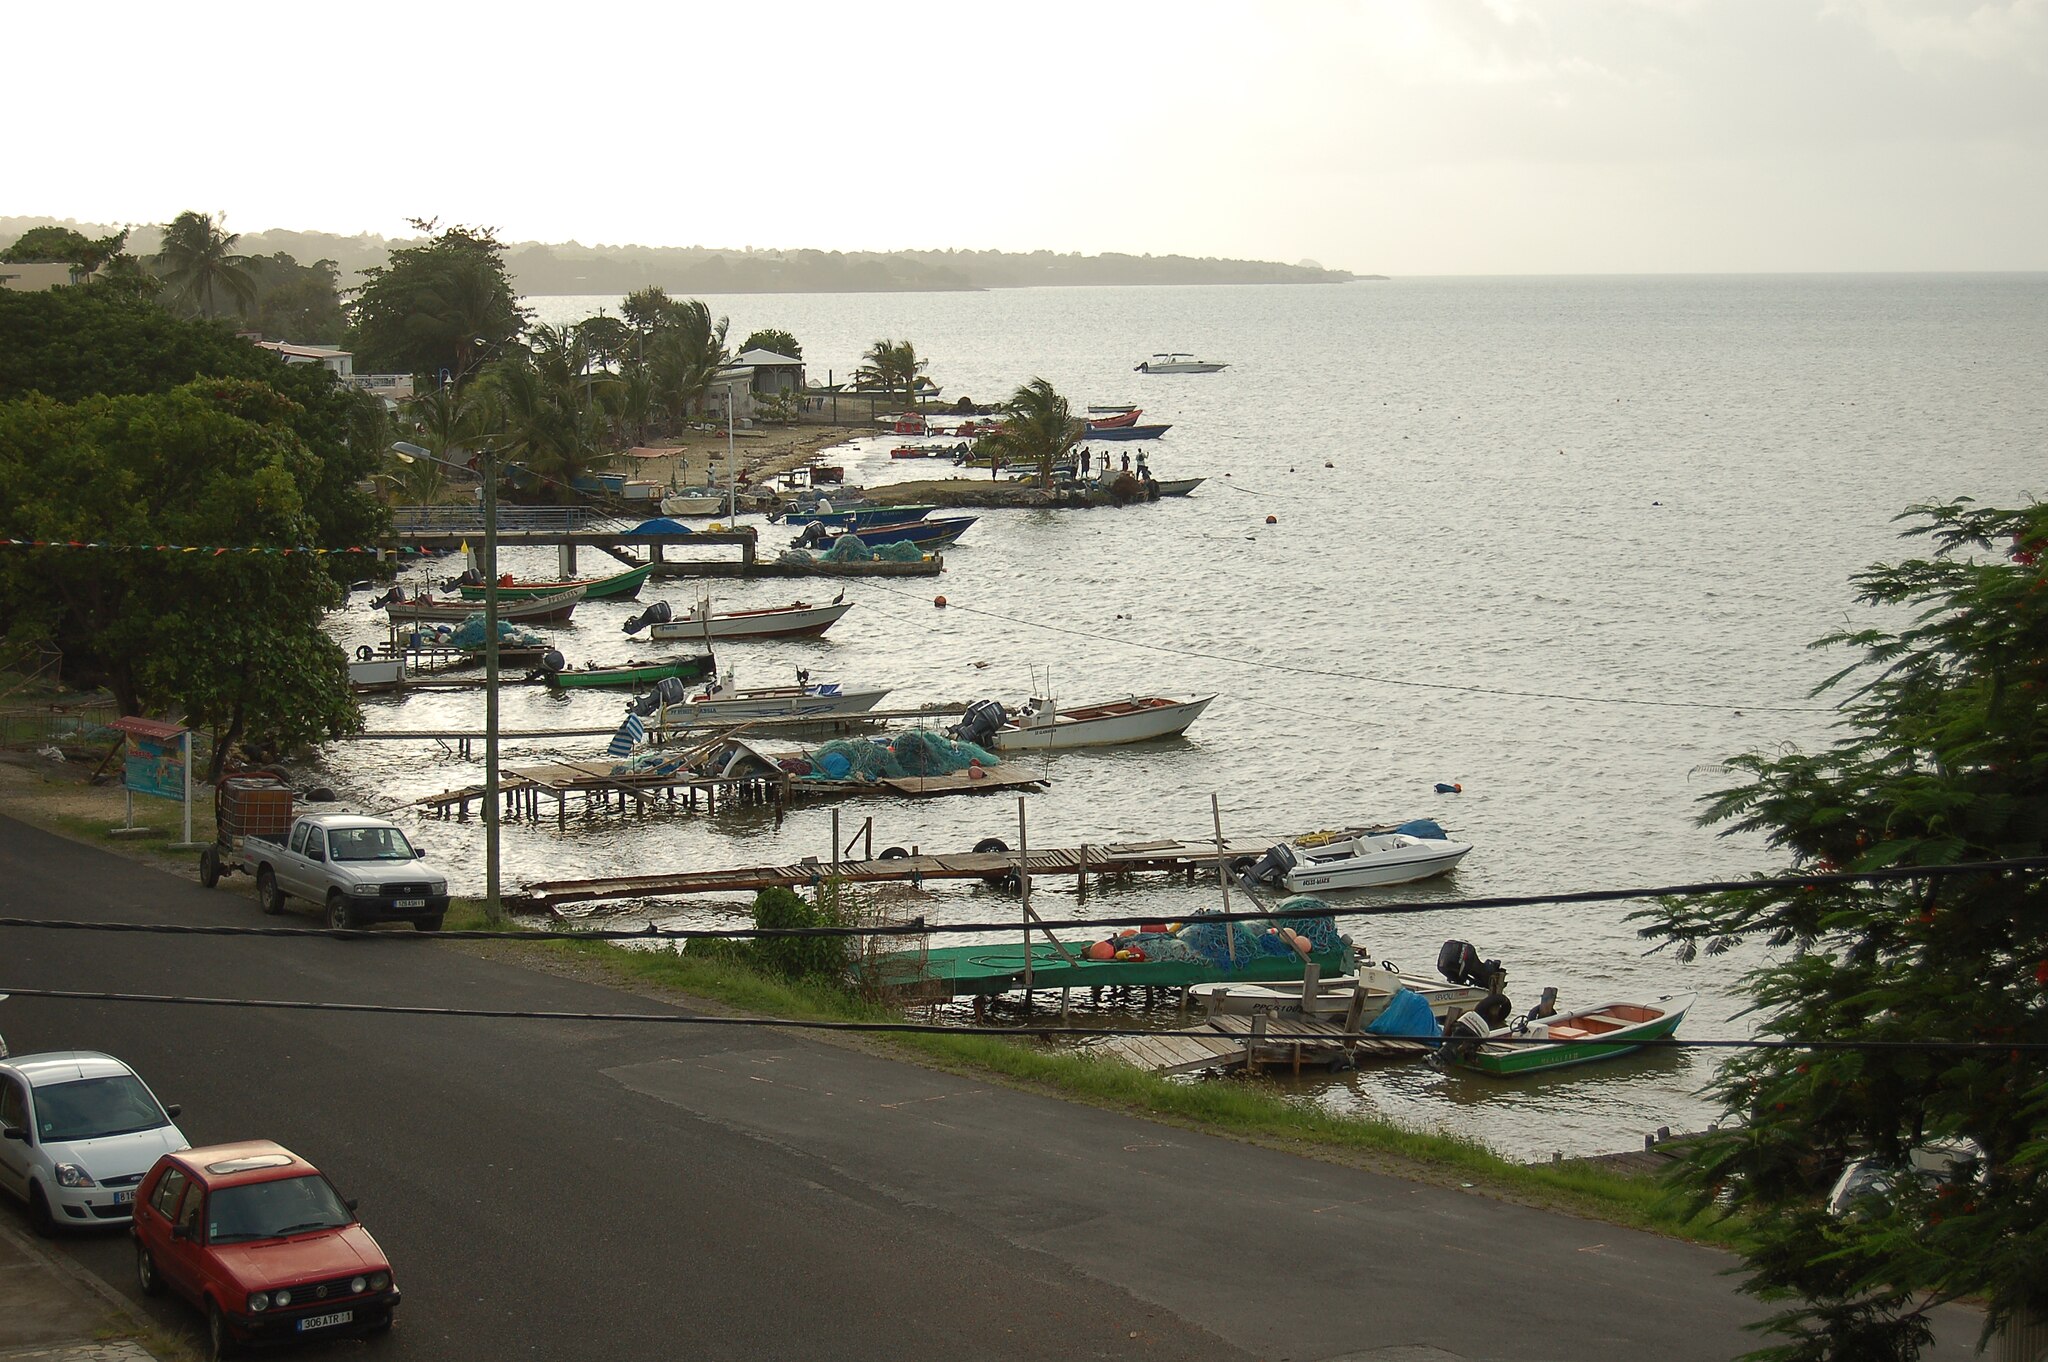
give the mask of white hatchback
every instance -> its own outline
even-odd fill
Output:
[[[124,1224],[131,1220],[136,1185],[162,1155],[190,1145],[173,1120],[181,1108],[163,1105],[127,1064],[104,1054],[83,1051],[42,1053],[0,1060],[0,1187],[27,1203],[33,1228],[46,1237],[64,1225]]]

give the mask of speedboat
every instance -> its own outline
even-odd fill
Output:
[[[1197,360],[1194,355],[1183,353],[1159,353],[1134,367],[1136,372],[1155,374],[1204,374],[1216,372],[1228,367],[1225,363]]]
[[[1250,883],[1275,882],[1294,893],[1350,889],[1408,883],[1448,872],[1472,849],[1470,845],[1452,841],[1436,823],[1425,819],[1397,825],[1306,835],[1278,843],[1261,858],[1242,867],[1242,878]]]

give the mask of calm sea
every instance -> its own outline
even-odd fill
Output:
[[[1828,741],[1830,716],[1807,692],[1841,660],[1807,643],[1857,618],[1848,578],[1865,564],[1909,553],[1891,520],[1912,502],[1963,495],[2006,505],[2043,491],[2048,410],[2048,275],[1424,279],[1309,287],[1058,289],[927,295],[728,296],[710,300],[738,337],[768,325],[793,332],[815,377],[845,376],[874,339],[912,339],[946,396],[990,401],[1041,375],[1078,404],[1129,400],[1173,430],[1147,449],[1159,475],[1207,477],[1194,497],[1119,510],[984,513],[936,581],[850,583],[858,607],[822,641],[730,648],[742,684],[813,674],[894,687],[890,706],[1044,693],[1072,703],[1134,692],[1220,695],[1184,742],[1039,758],[1052,787],[1027,801],[1032,845],[1205,833],[1215,793],[1228,829],[1284,831],[1429,815],[1476,848],[1452,878],[1380,893],[1409,901],[1657,885],[1777,868],[1766,847],[1694,826],[1730,754]],[[1407,1065],[1303,1083],[1300,1099],[1474,1135],[1519,1158],[1636,1147],[1644,1130],[1705,1124],[1711,1056],[1661,1053],[1511,1087]],[[1737,977],[1755,955],[1687,965],[1645,951],[1618,904],[1413,913],[1344,922],[1363,950],[1425,972],[1448,936],[1505,961],[1518,1007],[1554,983],[1568,1002],[1698,991],[1687,1036],[1745,1035]],[[774,862],[829,853],[830,811],[820,805],[776,824],[763,814],[506,830],[507,881]],[[480,763],[424,744],[358,743],[331,750],[328,771],[346,798],[377,808],[480,779]],[[872,814],[877,842],[952,851],[1018,831],[1014,798],[840,804],[844,834]],[[1051,880],[1033,898],[1048,918],[1114,911],[1174,917],[1215,902],[1215,890],[1144,884],[1078,902]],[[503,701],[507,726],[596,725],[617,719],[620,697],[518,689]],[[618,629],[629,607],[594,604],[556,639],[573,662],[641,655]],[[371,701],[372,727],[481,726],[478,696]],[[479,826],[425,822],[420,835],[464,891],[481,888]],[[922,904],[934,919],[999,920],[1016,914],[1014,898],[954,885]],[[1228,361],[1215,376],[1144,376],[1132,366],[1161,349]],[[720,606],[765,605],[839,587],[766,582],[720,588]],[[912,476],[867,438],[842,451],[851,481]],[[598,755],[602,739],[511,745],[508,761]],[[542,321],[572,322],[617,298],[528,298]],[[655,909],[665,921],[738,923],[742,902]],[[378,632],[360,597],[333,624],[351,646]],[[552,574],[551,551],[507,558],[521,574]],[[651,594],[684,603],[695,588],[676,582]]]

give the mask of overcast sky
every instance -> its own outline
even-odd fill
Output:
[[[959,247],[1243,256],[1397,274],[2048,269],[2048,0],[1390,0],[1260,5],[1198,3],[821,4],[531,3],[303,6],[203,0],[179,8],[114,0],[80,15],[46,3],[9,12],[5,101],[15,131],[0,167],[0,214],[158,223],[187,208],[225,212],[231,231],[276,227],[404,235],[408,216],[494,226],[509,240],[850,249]]]

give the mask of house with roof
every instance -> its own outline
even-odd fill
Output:
[[[288,365],[320,364],[333,374],[339,386],[367,392],[383,401],[388,408],[395,409],[398,403],[414,396],[414,380],[411,374],[358,374],[353,370],[353,353],[337,347],[262,340],[251,337],[253,345],[275,352]]]
[[[718,372],[706,397],[706,412],[724,420],[728,401],[733,403],[732,415],[735,421],[752,420],[758,399],[805,389],[804,366],[801,360],[763,349],[753,349],[741,353]]]

